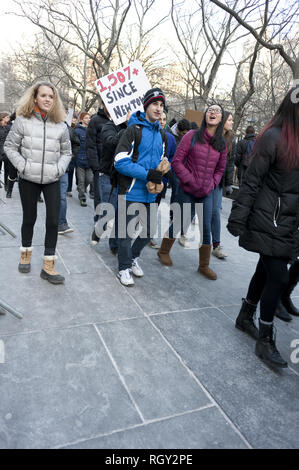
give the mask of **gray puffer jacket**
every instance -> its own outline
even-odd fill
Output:
[[[34,112],[31,118],[26,118],[22,116],[17,117],[13,124],[5,142],[4,150],[11,162],[18,171],[21,178],[40,184],[47,184],[57,181],[65,172],[72,157],[70,140],[68,128],[64,122],[56,123],[48,119],[44,120],[40,114]]]

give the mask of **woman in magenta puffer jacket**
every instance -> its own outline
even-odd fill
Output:
[[[183,215],[194,205],[201,224],[202,220],[201,245],[199,249],[199,255],[200,261],[198,271],[210,279],[216,279],[217,275],[209,266],[211,250],[210,240],[211,224],[213,204],[213,190],[219,185],[226,166],[226,144],[223,136],[224,114],[223,109],[219,104],[214,104],[206,110],[201,126],[198,130],[188,132],[182,139],[178,147],[172,162],[172,168],[179,180],[179,188],[176,201],[180,206],[183,226],[186,230],[191,221]],[[162,264],[170,266],[172,262],[169,253],[181,225],[177,223],[171,225],[168,232],[169,236],[164,236],[158,255]],[[202,204],[205,200],[205,207],[202,212]]]

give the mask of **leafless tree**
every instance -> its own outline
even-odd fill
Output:
[[[18,15],[27,18],[35,25],[47,33],[55,36],[72,47],[76,48],[89,58],[92,62],[97,75],[104,75],[108,73],[112,57],[118,43],[125,19],[131,7],[132,0],[116,0],[113,2],[105,2],[105,0],[29,0],[22,1],[17,0],[12,0],[19,6],[19,11]]]
[[[245,30],[249,31],[254,38],[264,47],[270,50],[277,50],[280,55],[292,70],[293,78],[299,80],[299,52],[291,49],[287,52],[286,47],[287,43],[291,40],[298,25],[299,11],[299,5],[298,0],[290,0],[287,2],[282,2],[279,0],[250,0],[246,2],[242,9],[236,10],[235,5],[231,6],[231,1],[222,2],[218,0],[212,0],[210,1],[234,18],[236,23],[242,26]],[[260,30],[265,27],[260,21],[260,11],[266,11],[271,12],[271,19],[264,30],[264,34],[260,35]],[[279,34],[281,35],[282,41],[275,44],[274,39]],[[250,22],[247,18],[250,12]],[[263,35],[267,34],[269,39]]]
[[[0,65],[0,74],[6,85],[6,98],[9,103],[11,108],[14,107],[20,97],[27,87],[31,86],[35,82],[39,80],[47,80],[52,82],[59,90],[66,105],[71,98],[69,95],[70,85],[67,75],[65,74],[65,70],[71,63],[71,58],[67,50],[62,48],[60,53],[64,63],[64,68],[62,69],[56,59],[55,51],[42,32],[35,36],[34,44],[16,44],[14,50],[9,52],[3,59]]]
[[[133,0],[133,11],[136,19],[131,22],[127,21],[126,27],[124,30],[126,40],[123,39],[118,42],[119,59],[122,66],[124,65],[124,61],[131,62],[138,59],[144,63],[144,68],[146,68],[147,64],[152,62],[153,58],[157,56],[161,52],[159,48],[155,50],[152,46],[152,40],[155,34],[155,30],[161,26],[168,18],[168,14],[162,17],[160,17],[154,9],[157,4],[156,0]],[[147,27],[146,20],[150,17],[152,18]]]
[[[155,51],[150,45],[154,30],[166,20],[167,16],[156,18],[148,27],[146,20],[150,16],[155,5],[155,0],[116,0],[112,2],[104,0],[13,0],[19,9],[17,14],[25,17],[42,30],[54,52],[53,59],[64,72],[76,97],[80,97],[82,109],[89,110],[95,103],[99,96],[93,85],[95,79],[107,74],[112,67],[116,67],[137,59],[141,60],[146,73],[150,75],[153,69],[157,64],[159,50]],[[72,66],[71,69],[65,61],[65,48],[72,57]],[[132,24],[129,23],[128,13],[131,8],[134,15]]]
[[[187,60],[187,68],[188,74],[191,79],[188,84],[192,91],[193,95],[198,97],[199,109],[203,108],[211,94],[216,77],[223,60],[224,55],[232,44],[241,39],[244,35],[236,35],[239,25],[233,25],[231,16],[226,14],[223,15],[215,14],[215,9],[211,8],[210,2],[203,0],[194,1],[186,7],[183,2],[178,3],[174,0],[172,0],[171,18],[178,39]],[[239,0],[234,0],[233,4],[236,6]]]

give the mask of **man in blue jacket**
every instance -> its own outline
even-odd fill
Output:
[[[134,286],[133,275],[140,278],[144,275],[138,261],[141,251],[155,234],[157,219],[157,207],[155,203],[156,195],[149,192],[146,185],[150,181],[156,184],[161,184],[162,178],[162,172],[156,169],[163,157],[165,148],[163,142],[159,120],[164,109],[165,103],[165,96],[160,88],[154,88],[147,91],[143,100],[144,112],[136,111],[129,120],[128,128],[121,138],[116,150],[114,165],[118,173],[130,178],[125,193],[124,210],[121,210],[119,201],[119,243],[118,252],[119,272],[118,277],[124,286]],[[138,221],[142,227],[142,231],[132,244],[133,232]],[[138,157],[136,162],[134,144],[137,140],[136,134],[141,131],[141,136],[137,150]],[[119,183],[119,194],[122,192]]]

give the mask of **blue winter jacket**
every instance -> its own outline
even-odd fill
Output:
[[[168,141],[167,152],[167,156],[170,163],[172,163],[171,162],[176,150],[176,141],[174,136],[168,132],[166,130],[166,136]]]
[[[75,129],[75,134],[79,137],[80,143],[80,150],[77,156],[76,160],[76,164],[78,167],[86,169],[89,168],[86,151],[86,136],[87,128],[79,124]]]
[[[138,111],[131,116],[128,124],[128,128],[123,134],[117,147],[114,161],[114,165],[117,171],[122,174],[133,178],[130,186],[126,194],[126,200],[130,201],[150,203],[155,201],[157,194],[150,194],[146,188],[148,171],[151,169],[156,169],[163,157],[164,151],[162,137],[160,131],[161,127],[159,122],[151,123],[145,119],[145,113]],[[141,141],[138,147],[138,160],[135,164],[132,160],[134,145],[134,133],[131,126],[135,124],[142,128],[142,136]]]

